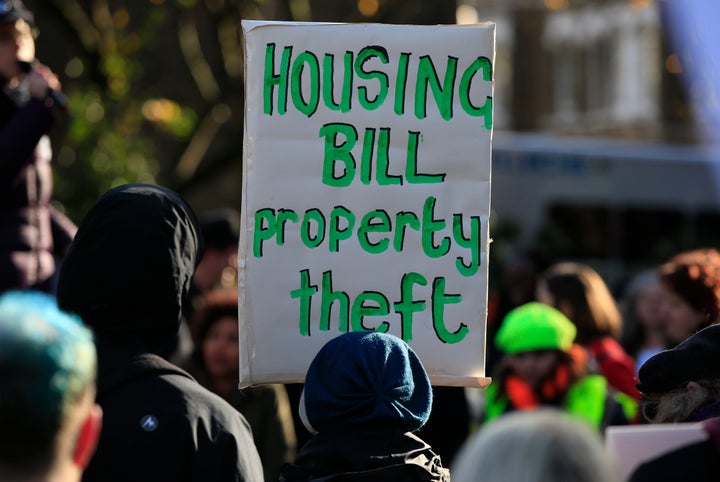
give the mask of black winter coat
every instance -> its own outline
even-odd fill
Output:
[[[439,456],[434,453],[429,445],[411,433],[403,433],[395,429],[384,427],[357,427],[333,433],[320,433],[311,438],[299,452],[293,464],[286,464],[281,473],[280,482],[359,482],[363,481],[384,482],[450,482],[449,470],[443,468]]]
[[[714,418],[704,419],[703,427],[709,438],[705,440],[689,444],[664,453],[640,465],[630,476],[630,482],[673,482],[677,481],[688,482],[714,482],[719,480],[720,468],[720,418]],[[708,408],[716,409],[716,403]]]
[[[103,410],[103,426],[97,450],[83,477],[83,481],[122,482],[147,482],[263,481],[263,473],[249,426],[241,414],[219,397],[204,389],[187,373],[157,356],[145,353],[132,354],[124,343],[120,350],[100,339],[98,343],[99,351],[99,380],[97,400]]]
[[[63,255],[75,235],[76,227],[70,220],[51,207],[52,188],[51,153],[49,140],[45,135],[53,123],[52,107],[46,105],[42,99],[32,98],[20,107],[0,88],[0,291],[34,288],[49,291],[51,278],[55,272],[55,259]]]
[[[715,482],[719,480],[720,468],[720,453],[717,448],[710,440],[706,440],[681,447],[666,453],[639,466],[630,477],[630,482],[674,482],[678,481],[689,482]]]
[[[78,314],[95,332],[98,357],[98,385],[97,400],[104,412],[104,421],[97,450],[84,476],[85,481],[112,482],[147,482],[262,481],[263,472],[248,424],[241,414],[226,402],[199,385],[190,375],[156,355],[157,347],[176,335],[185,298],[202,250],[202,239],[196,217],[189,206],[177,193],[155,185],[125,185],[110,190],[99,199],[84,218],[63,263],[58,282],[58,304],[62,309]]]

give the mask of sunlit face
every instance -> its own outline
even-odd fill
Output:
[[[559,355],[557,351],[553,350],[535,350],[509,355],[507,359],[513,373],[530,386],[534,388],[538,388],[541,382],[552,374],[559,359]]]
[[[659,316],[664,325],[665,335],[671,342],[678,343],[682,342],[698,330],[705,322],[707,318],[706,314],[695,309],[676,293],[662,286],[663,296],[663,300],[660,304]]]
[[[230,317],[224,317],[214,323],[210,328],[202,344],[202,348],[203,356],[207,370],[211,377],[216,378],[225,378],[234,377],[238,374],[239,356],[238,331],[238,322],[236,318]]]

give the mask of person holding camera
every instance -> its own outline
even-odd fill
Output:
[[[32,14],[20,0],[0,0],[0,293],[13,289],[32,289],[52,293],[57,259],[62,257],[69,246],[77,229],[73,222],[52,207],[52,171],[50,162],[52,155],[48,134],[60,111],[65,108],[58,78],[49,68],[35,61],[34,37],[37,32]]]

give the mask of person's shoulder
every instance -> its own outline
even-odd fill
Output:
[[[99,394],[100,405],[113,405],[124,411],[139,406],[151,408],[156,412],[187,419],[205,418],[209,420],[218,420],[223,424],[230,426],[240,425],[247,426],[244,418],[231,406],[220,397],[204,387],[184,370],[154,355],[139,357],[131,363],[121,366],[125,371],[124,378],[119,378],[107,383],[100,382],[103,387]]]
[[[198,384],[196,384],[192,406],[193,411],[192,415],[202,418],[206,418],[212,421],[213,426],[217,425],[219,430],[224,430],[243,437],[249,436],[252,440],[250,425],[244,415],[223,398]]]
[[[357,426],[331,432],[321,432],[313,436],[299,452],[293,464],[285,464],[281,481],[291,482],[313,480],[341,481],[353,482],[368,481],[419,482],[423,481],[446,482],[450,480],[449,469],[443,467],[440,458],[432,449],[430,445],[414,434],[383,426]]]
[[[620,362],[625,364],[631,363],[633,359],[625,350],[619,342],[610,336],[605,336],[589,344],[588,348],[590,352],[600,363],[605,362]]]
[[[663,454],[640,465],[633,473],[630,478],[630,482],[647,482],[659,480],[682,480],[686,482],[709,482],[717,480],[717,474],[720,469],[720,460],[717,450],[710,440],[705,440],[680,447]]]
[[[210,390],[206,388],[190,376],[185,376],[181,373],[172,373],[164,375],[165,381],[175,387],[179,398],[186,406],[189,414],[194,415],[213,418],[220,419],[225,423],[239,423],[246,425],[245,420],[239,412],[231,405],[221,397]]]

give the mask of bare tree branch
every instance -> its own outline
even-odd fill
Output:
[[[184,182],[191,178],[204,158],[208,149],[223,125],[228,122],[231,117],[231,110],[227,105],[221,103],[214,106],[201,122],[188,144],[177,165],[175,172],[178,178]]]
[[[217,99],[220,94],[220,88],[202,52],[198,31],[194,16],[189,11],[180,16],[178,23],[178,34],[179,44],[187,65],[195,82],[202,96],[205,100],[210,101]]]
[[[77,33],[80,41],[85,49],[90,52],[99,52],[101,45],[101,34],[92,21],[82,8],[78,1],[74,0],[54,0],[54,4]]]

